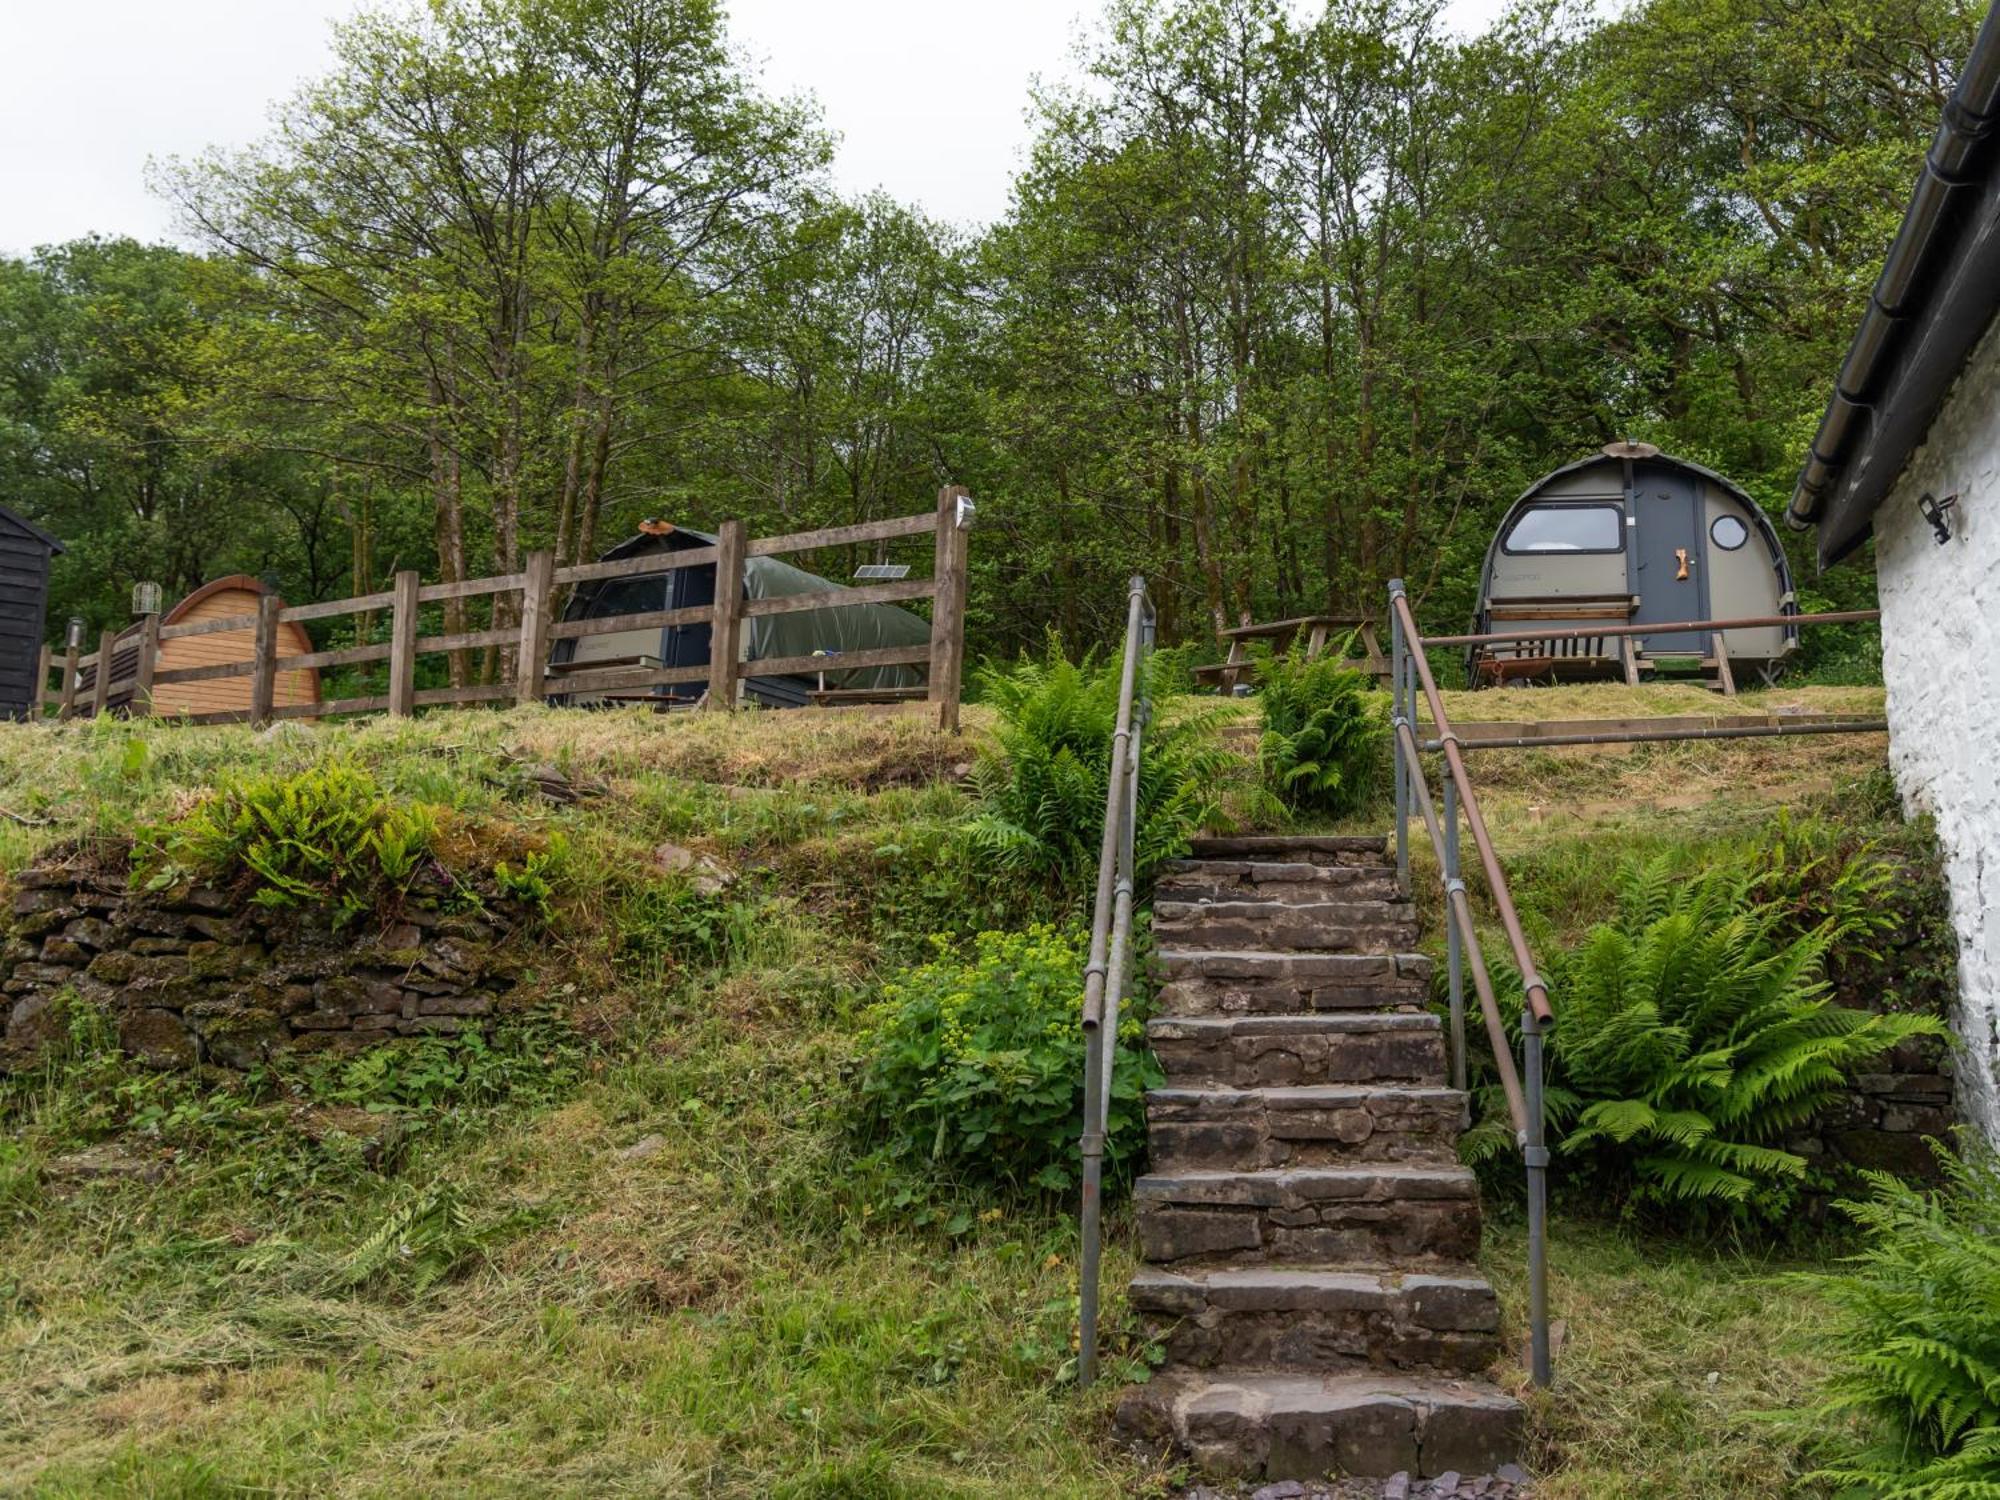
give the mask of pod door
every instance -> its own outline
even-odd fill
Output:
[[[1704,518],[1694,476],[1654,471],[1635,476],[1632,561],[1633,589],[1639,600],[1633,619],[1637,625],[1709,619]],[[1640,647],[1650,654],[1708,655],[1709,632],[1685,631],[1641,636]]]

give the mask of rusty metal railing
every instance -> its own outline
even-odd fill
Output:
[[[1135,885],[1135,847],[1139,770],[1150,703],[1145,684],[1144,662],[1154,643],[1155,615],[1143,577],[1130,579],[1118,712],[1111,748],[1109,785],[1092,922],[1082,1019],[1085,1044],[1084,1117],[1080,1141],[1082,1176],[1078,1384],[1086,1388],[1096,1376],[1101,1237],[1102,1168],[1117,1047],[1118,1016],[1130,964]]]
[[[1547,1294],[1547,1149],[1543,1105],[1543,1035],[1555,1020],[1546,985],[1539,975],[1434,677],[1401,580],[1390,583],[1397,868],[1404,893],[1409,891],[1409,819],[1412,808],[1420,814],[1437,861],[1447,913],[1447,951],[1453,1086],[1466,1088],[1464,975],[1470,971],[1527,1178],[1531,1374],[1539,1386],[1552,1381]],[[1460,864],[1460,817],[1470,835],[1526,995],[1521,1017],[1522,1057],[1518,1067],[1476,929]],[[1418,692],[1425,698],[1445,765],[1442,820],[1432,797],[1414,724]]]
[[[1862,610],[1686,622],[1591,626],[1575,629],[1538,628],[1425,638],[1418,629],[1402,581],[1390,583],[1397,868],[1402,891],[1410,891],[1409,824],[1413,812],[1420,817],[1437,860],[1447,913],[1447,967],[1452,1081],[1456,1089],[1466,1089],[1464,978],[1470,972],[1528,1180],[1530,1363],[1535,1383],[1546,1386],[1552,1379],[1547,1297],[1547,1149],[1543,1103],[1543,1044],[1555,1017],[1464,764],[1466,750],[1747,738],[1792,734],[1877,733],[1888,727],[1879,717],[1796,725],[1702,726],[1462,740],[1451,725],[1429,663],[1427,649],[1563,639],[1574,640],[1758,627],[1878,621],[1880,611]],[[1524,984],[1520,1059],[1517,1064],[1473,921],[1460,861],[1460,818],[1471,837],[1512,958]],[[1421,757],[1430,752],[1443,759],[1442,818],[1432,796]],[[1420,695],[1431,716],[1431,736],[1419,738],[1415,712]]]

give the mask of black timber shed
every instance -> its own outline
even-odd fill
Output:
[[[50,559],[65,550],[58,540],[14,512],[0,506],[0,719],[24,719],[36,715],[44,685],[37,678],[44,633]]]

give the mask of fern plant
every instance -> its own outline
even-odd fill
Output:
[[[1869,1173],[1870,1198],[1840,1206],[1862,1229],[1866,1247],[1839,1272],[1802,1274],[1797,1280],[1817,1291],[1836,1311],[1830,1342],[1840,1361],[1825,1404],[1812,1415],[1815,1427],[1837,1430],[1837,1419],[1859,1414],[1873,1440],[1830,1465],[1823,1476],[1878,1496],[1928,1500],[2000,1500],[2000,1167],[1983,1147],[1961,1160],[1943,1145],[1934,1145],[1945,1183],[1942,1192],[1920,1191],[1887,1174]]]
[[[1265,727],[1258,753],[1265,787],[1293,812],[1337,817],[1360,809],[1377,791],[1385,764],[1388,731],[1386,695],[1374,691],[1367,676],[1342,664],[1345,648],[1309,659],[1296,641],[1289,652],[1266,661],[1260,673],[1260,699]]]
[[[255,881],[251,901],[269,907],[324,907],[332,911],[335,926],[343,926],[390,894],[405,891],[431,849],[435,831],[426,809],[392,803],[368,770],[340,759],[329,759],[295,775],[249,779],[226,786],[183,823],[152,833],[140,860],[153,870],[150,883],[160,889],[193,872],[221,878],[247,872]]]
[[[1086,659],[1071,663],[1053,638],[1045,655],[980,673],[981,699],[998,713],[993,746],[976,763],[971,781],[981,805],[964,832],[971,854],[988,867],[1076,890],[1084,889],[1097,865],[1103,830],[1120,685],[1119,663]],[[1138,790],[1134,864],[1142,886],[1162,862],[1184,855],[1193,836],[1218,813],[1232,759],[1220,748],[1207,717],[1158,702],[1144,731]]]
[[[1865,943],[1874,918],[1858,907],[1796,932],[1785,907],[1756,899],[1767,872],[1749,865],[1723,866],[1689,877],[1669,859],[1628,867],[1621,877],[1616,919],[1593,928],[1579,947],[1551,964],[1549,976],[1562,1008],[1550,1049],[1549,1117],[1561,1151],[1627,1192],[1628,1205],[1716,1211],[1735,1218],[1774,1220],[1790,1207],[1807,1172],[1807,1160],[1782,1144],[1843,1091],[1851,1075],[1907,1038],[1946,1034],[1934,1016],[1872,1014],[1835,1005],[1823,975],[1828,950],[1841,941]],[[1490,1152],[1495,1130],[1479,1134]]]

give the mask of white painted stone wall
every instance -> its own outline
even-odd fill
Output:
[[[1931,430],[1875,517],[1892,766],[1907,807],[1934,813],[1945,856],[1953,918],[1960,942],[1960,1033],[1967,1046],[1958,1066],[1958,1099],[1967,1118],[2000,1144],[2000,323],[1974,352]],[[1926,490],[1938,498],[1957,493],[1950,542],[1940,545],[1916,506]]]

